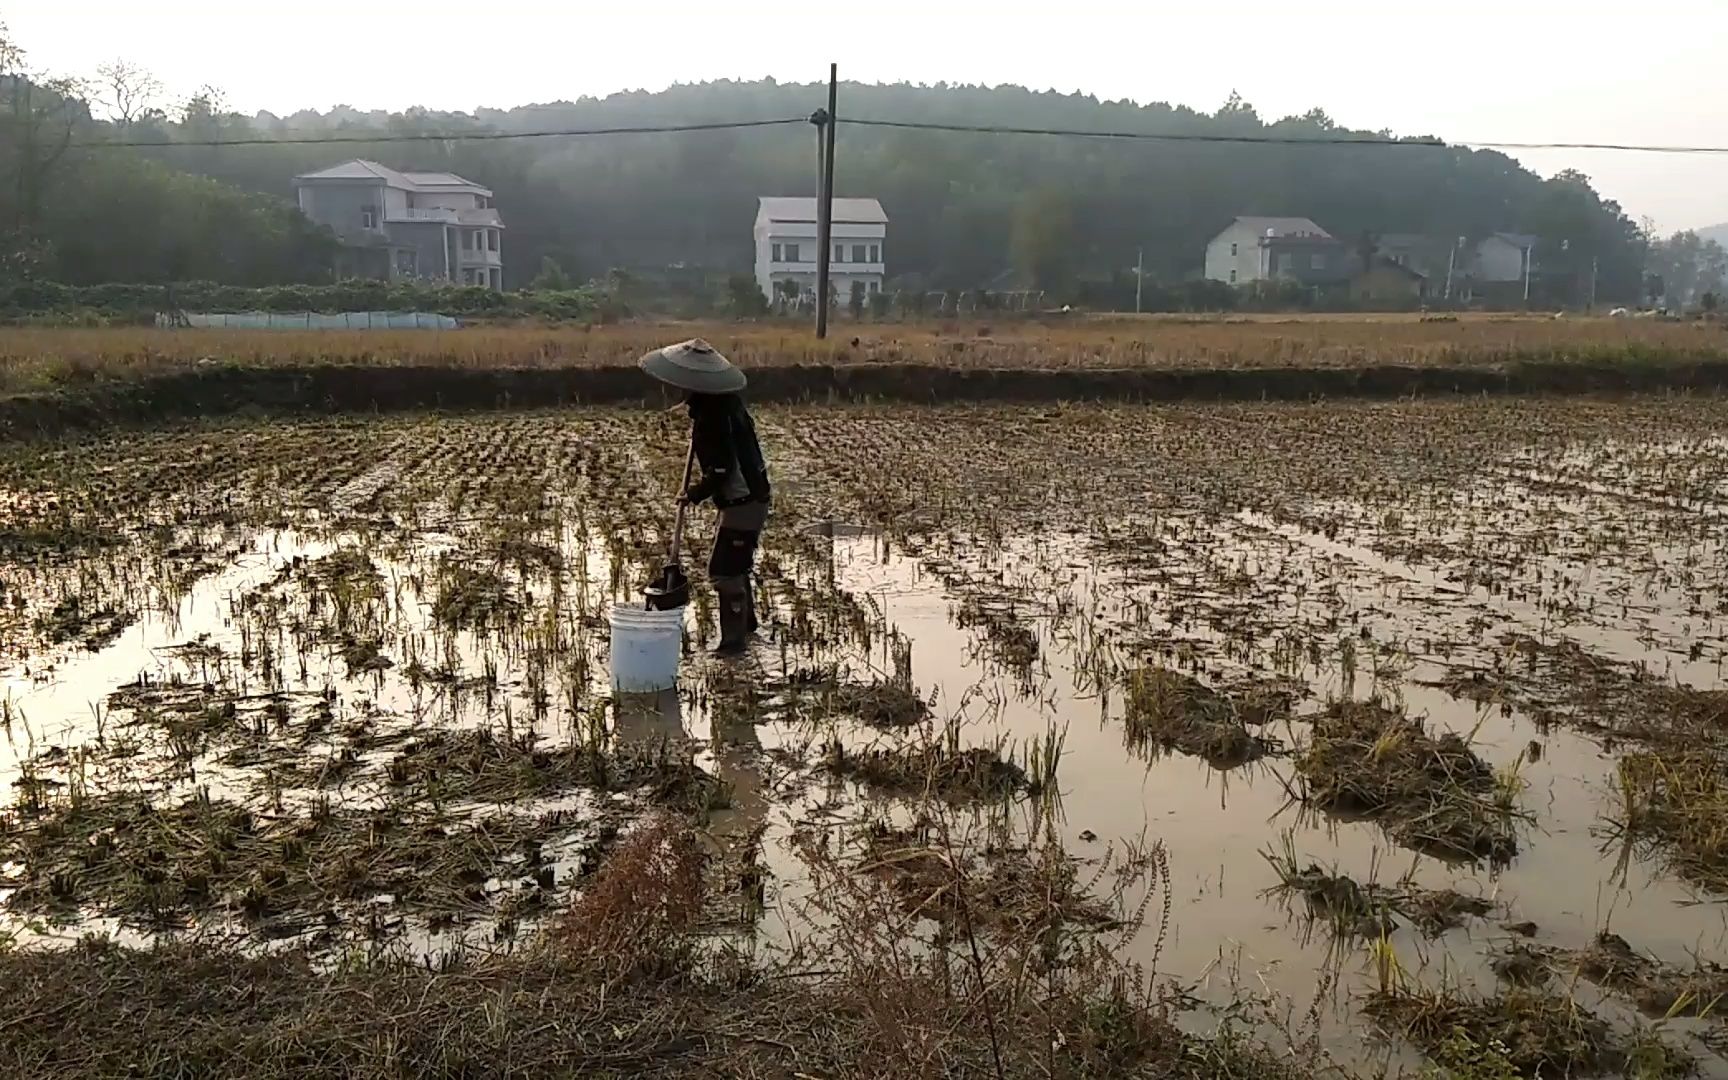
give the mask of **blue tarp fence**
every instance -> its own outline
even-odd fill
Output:
[[[460,323],[453,317],[436,313],[371,311],[342,313],[276,313],[270,312],[202,313],[181,312],[156,314],[156,326],[164,328],[180,327],[238,329],[335,330],[385,330],[422,329],[445,330],[456,329]]]

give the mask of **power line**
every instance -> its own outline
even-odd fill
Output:
[[[1728,154],[1728,146],[1701,146],[1576,142],[1528,142],[1473,140],[1444,140],[1433,138],[1390,139],[1386,138],[1341,138],[1321,136],[1237,135],[1194,133],[1166,133],[1021,127],[851,118],[843,118],[837,122],[846,125],[966,133],[1080,137],[1119,140],[1244,144],[1394,147],[1467,147],[1495,149],[1552,150],[1600,150],[1684,154]]]
[[[1253,145],[1467,148],[1510,150],[1587,150],[1695,155],[1728,155],[1728,146],[1717,146],[1591,142],[1531,142],[1492,140],[1444,140],[1430,137],[1402,139],[1297,135],[1241,135],[1027,127],[841,117],[837,122],[843,125],[956,133],[1069,137],[1113,140]],[[524,131],[473,131],[425,133],[252,136],[231,139],[74,141],[70,146],[81,149],[202,147],[206,148],[291,145],[393,144],[439,142],[486,142],[525,139],[588,137],[746,129],[809,123],[809,116],[757,120]]]
[[[691,132],[751,128],[810,123],[809,117],[664,125],[646,125],[597,128],[528,131],[470,131],[466,132],[362,135],[254,136],[233,139],[80,141],[71,143],[72,148],[95,149],[125,148],[225,147],[240,146],[419,143],[425,142],[481,141]]]

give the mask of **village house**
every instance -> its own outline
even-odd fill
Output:
[[[1308,218],[1239,216],[1207,245],[1204,276],[1212,280],[1238,285],[1261,281],[1292,280],[1311,285],[1335,283],[1348,277],[1348,247]]]
[[[342,243],[337,270],[340,275],[390,280],[429,279],[503,290],[502,220],[492,201],[493,191],[455,174],[444,172],[401,172],[371,161],[356,159],[316,172],[297,176],[294,182],[301,211],[313,222],[330,227]]]
[[[818,253],[818,199],[798,197],[761,197],[754,228],[756,280],[764,295],[771,300],[788,287],[781,283],[792,282],[799,295],[815,294]],[[861,284],[867,296],[881,292],[885,278],[887,214],[875,198],[834,198],[832,207],[830,282],[840,304],[851,298],[853,282]]]

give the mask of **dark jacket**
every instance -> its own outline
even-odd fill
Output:
[[[712,498],[719,508],[769,501],[770,489],[767,467],[758,442],[753,422],[739,396],[735,394],[719,395],[693,394],[688,403],[699,475],[687,493],[690,502],[697,505]]]

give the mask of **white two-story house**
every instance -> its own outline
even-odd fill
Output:
[[[786,288],[779,283],[789,281],[797,285],[799,294],[815,294],[818,253],[818,199],[791,197],[761,197],[754,228],[756,281],[770,302]],[[832,211],[830,280],[839,305],[849,302],[854,282],[862,283],[867,296],[881,291],[885,277],[885,233],[888,218],[879,202],[873,198],[835,198]]]
[[[343,243],[341,273],[390,280],[431,279],[501,290],[503,286],[502,222],[489,189],[452,173],[400,172],[374,162],[357,159],[294,178],[300,208],[311,221],[330,227]]]
[[[1279,279],[1292,279],[1311,284],[1342,279],[1347,274],[1345,246],[1308,218],[1240,216],[1210,241],[1206,249],[1204,277],[1234,285]]]

